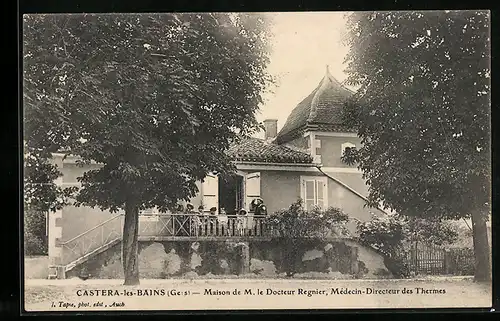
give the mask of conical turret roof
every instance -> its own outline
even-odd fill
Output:
[[[293,109],[280,132],[278,133],[277,140],[280,144],[295,138],[304,130],[308,127],[323,130],[334,131],[339,130],[343,131],[347,130],[342,124],[342,109],[345,102],[354,92],[346,88],[337,80],[332,76],[327,65],[325,75],[317,87],[303,100]]]

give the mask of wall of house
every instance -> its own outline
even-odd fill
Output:
[[[341,137],[329,136],[315,135],[315,139],[321,141],[321,147],[317,148],[316,151],[317,155],[321,155],[321,161],[323,166],[328,167],[337,167],[356,168],[356,165],[350,166],[341,162],[341,147],[343,143],[351,143],[360,146],[361,142],[360,138],[356,137]]]
[[[84,206],[79,207],[68,205],[60,210],[60,216],[56,219],[55,224],[60,231],[60,235],[51,232],[49,227],[49,239],[53,239],[55,246],[60,250],[49,252],[49,256],[52,264],[66,264],[81,256],[77,253],[85,248],[87,252],[99,247],[100,232],[104,235],[104,240],[108,237],[115,237],[116,233],[120,233],[122,228],[122,220],[119,218],[109,221],[111,218],[116,217],[119,213],[113,213],[95,208]],[[63,187],[78,186],[78,182],[77,178],[82,176],[84,172],[89,170],[98,169],[101,165],[89,164],[82,167],[76,164],[62,162],[59,158],[56,162],[60,171],[63,175],[57,184],[62,184]],[[79,237],[79,240],[65,245],[60,244],[79,236],[84,232],[88,232],[83,237]],[[106,221],[110,222],[102,226],[102,230],[93,228]]]
[[[117,215],[119,213],[111,213],[110,211],[84,206],[77,207],[73,206],[67,206],[62,209],[62,218],[60,219],[62,228],[62,234],[61,241],[68,240],[84,232]],[[100,168],[100,165],[92,164],[86,165],[83,167],[73,164],[63,163],[65,164],[60,164],[60,170],[63,174],[62,179],[63,186],[72,186],[78,183],[77,178],[82,176],[86,171]],[[190,200],[195,206],[195,210],[201,203],[202,197],[199,193]],[[201,182],[197,182],[197,186],[200,191],[201,188]],[[179,202],[185,205],[186,202]]]
[[[286,209],[301,196],[300,191],[300,176],[323,176],[323,174],[318,172],[267,171],[266,171],[261,171],[261,194],[264,201],[268,208],[268,213],[273,213],[281,209]],[[384,213],[378,209],[364,208],[365,200],[337,182],[332,179],[328,179],[328,205],[340,208],[352,218],[357,220],[366,221],[371,219],[373,215],[381,215]],[[352,233],[356,233],[356,224],[353,219],[349,224],[349,228]],[[351,178],[352,182],[356,182],[355,178]],[[353,175],[361,175],[359,174],[350,174]]]
[[[104,211],[99,209],[86,206],[77,207],[73,206],[67,206],[62,209],[62,236],[61,240],[67,240],[76,236],[117,215],[117,213],[112,213],[108,211]],[[101,168],[100,165],[92,164],[82,167],[75,164],[71,164],[65,163],[60,170],[63,174],[62,179],[64,186],[70,186],[78,183],[77,178],[82,176],[85,171]]]
[[[326,242],[315,240],[306,240],[297,245],[295,255],[291,255],[290,247],[279,241],[255,242],[191,242],[187,241],[155,242],[141,242],[139,249],[139,272],[141,278],[204,277],[223,275],[265,277],[285,276],[287,272],[294,272],[296,277],[351,278],[377,278],[375,271],[387,270],[382,257],[377,253],[368,251],[355,242],[339,240],[335,242]],[[116,246],[108,251],[99,255],[69,272],[68,277],[76,276],[84,272],[95,278],[123,278],[122,266],[120,262],[120,246]]]
[[[368,221],[375,215],[384,215],[381,210],[372,208],[364,207],[365,203],[365,200],[332,179],[328,179],[328,190],[329,194],[328,197],[329,206],[340,208],[349,215],[350,219],[348,226],[350,232],[355,235],[357,235],[356,220],[364,221]]]
[[[322,173],[308,172],[282,171],[261,171],[261,196],[268,209],[268,213],[273,213],[281,209],[287,208],[301,197],[300,190],[300,175],[309,176],[322,176]]]
[[[328,168],[324,168],[323,171],[330,176],[335,178],[339,180],[363,196],[367,198],[369,188],[365,181],[362,177],[362,172],[356,172],[350,173],[334,171],[329,171]]]

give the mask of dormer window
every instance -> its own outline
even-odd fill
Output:
[[[348,142],[341,144],[341,156],[343,156],[346,149],[349,148],[356,148],[356,145],[352,143]]]

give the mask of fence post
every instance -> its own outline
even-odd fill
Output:
[[[419,257],[418,248],[418,240],[415,240],[414,251],[414,257],[415,273],[417,276],[420,272],[419,260],[418,255]]]
[[[452,274],[451,267],[451,251],[448,249],[444,249],[444,263],[443,261],[444,267],[444,273],[447,274]]]
[[[65,266],[58,266],[57,265],[56,270],[57,279],[66,279],[66,271]]]

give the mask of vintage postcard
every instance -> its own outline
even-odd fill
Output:
[[[238,310],[272,309],[491,308],[491,258],[490,11],[440,11],[105,14],[24,14],[22,27],[24,152],[24,311]]]

